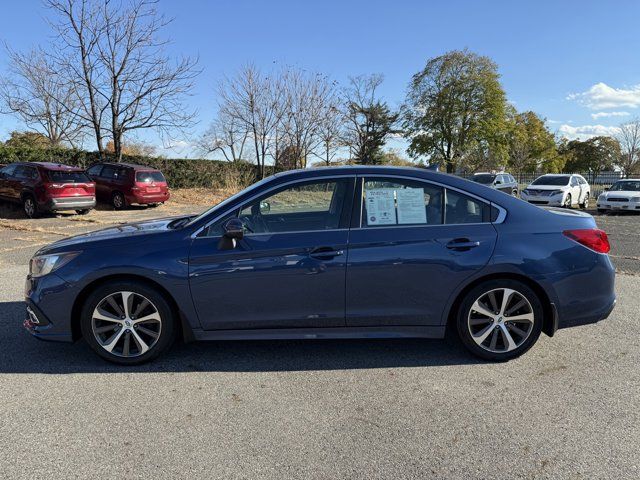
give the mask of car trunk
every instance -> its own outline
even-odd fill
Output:
[[[166,194],[168,191],[168,185],[165,178],[161,172],[157,171],[139,171],[135,173],[135,185],[137,188],[139,193],[152,195],[155,194]]]

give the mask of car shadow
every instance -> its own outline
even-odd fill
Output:
[[[448,340],[403,339],[348,340],[250,341],[203,342],[187,344],[178,343],[164,356],[152,362],[140,366],[126,367],[111,364],[101,359],[82,341],[73,344],[38,341],[22,328],[25,306],[23,302],[0,302],[0,374],[32,373],[49,374],[136,372],[144,373],[161,372],[261,372],[359,369],[438,366],[481,363],[465,351],[459,342]]]

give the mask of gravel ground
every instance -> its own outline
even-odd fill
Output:
[[[617,284],[619,303],[609,319],[598,324],[560,331],[553,339],[544,336],[526,356],[503,365],[477,362],[453,342],[423,340],[218,342],[176,346],[167,356],[152,364],[133,368],[118,368],[100,361],[82,341],[74,345],[39,342],[22,332],[22,289],[28,259],[40,245],[64,236],[119,222],[199,210],[191,205],[168,205],[156,210],[98,211],[86,217],[67,216],[29,220],[0,218],[0,478],[367,478],[640,478],[640,325],[636,317],[640,307],[640,276],[619,274]],[[640,274],[640,216],[598,217],[598,224],[610,233],[614,248],[611,254],[620,271]]]

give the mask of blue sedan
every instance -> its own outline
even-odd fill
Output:
[[[384,167],[335,167],[280,173],[257,183],[197,216],[156,220],[120,226],[69,238],[44,247],[32,258],[26,285],[27,316],[24,325],[37,338],[68,342],[83,338],[104,359],[121,364],[136,364],[151,360],[167,350],[176,339],[195,340],[444,337],[447,332],[455,333],[470,352],[484,359],[501,361],[517,357],[533,346],[542,332],[552,337],[559,328],[599,321],[607,317],[615,305],[614,270],[608,256],[609,244],[606,234],[597,228],[593,217],[583,212],[539,208],[479,184],[423,169]]]

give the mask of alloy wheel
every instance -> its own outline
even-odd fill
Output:
[[[26,215],[30,218],[34,216],[36,211],[36,208],[34,200],[30,197],[26,197],[24,201],[24,210]]]
[[[571,194],[568,194],[566,198],[564,207],[567,208],[571,208],[572,204],[572,199]]]
[[[116,209],[119,209],[123,207],[124,205],[124,200],[121,194],[117,193],[113,195],[113,204]]]
[[[138,293],[127,291],[120,291],[111,294],[100,301],[93,311],[91,323],[93,335],[100,346],[112,355],[131,358],[143,355],[153,348],[160,337],[162,326],[162,320],[157,307],[150,300]]]
[[[467,322],[469,331],[474,342],[485,350],[494,353],[503,353],[512,351],[518,348],[529,338],[534,326],[534,311],[528,299],[518,291],[507,288],[498,288],[482,294],[473,304],[469,312]]]

